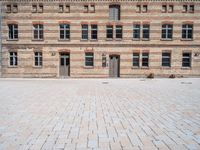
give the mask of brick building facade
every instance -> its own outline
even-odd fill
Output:
[[[2,0],[2,33],[3,37],[2,42],[2,77],[80,77],[142,77],[152,73],[158,76],[168,77],[172,74],[179,76],[200,76],[200,0],[165,0],[99,0],[19,0]]]

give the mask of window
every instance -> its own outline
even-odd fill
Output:
[[[93,13],[95,13],[95,5],[92,5],[90,6],[91,10],[90,12]]]
[[[35,66],[40,66],[41,68],[42,64],[42,52],[35,52],[34,54]]]
[[[117,21],[120,20],[120,5],[110,5],[109,8],[109,20]]]
[[[118,39],[122,39],[123,34],[122,31],[122,26],[121,25],[117,25],[116,28],[116,38]]]
[[[94,66],[94,62],[93,61],[94,57],[92,52],[89,52],[85,53],[85,66]]]
[[[88,5],[84,5],[84,13],[88,13],[89,11],[89,6]]]
[[[134,26],[133,24],[133,38],[136,39],[140,39],[140,25],[139,24],[135,24]]]
[[[33,30],[34,38],[35,40],[39,40],[43,39],[43,25],[41,24],[34,24],[33,26]]]
[[[91,39],[97,40],[98,36],[98,29],[97,25],[91,25]]]
[[[34,4],[32,6],[32,13],[36,13],[37,11],[37,6],[38,5]]]
[[[142,66],[144,67],[148,67],[149,65],[149,53],[142,53]]]
[[[11,5],[10,4],[6,6],[7,12],[6,10],[7,13],[11,13]]]
[[[185,14],[188,10],[188,6],[187,5],[183,5],[183,11]]]
[[[185,52],[184,54],[183,52],[182,63],[182,67],[191,67],[191,53]]]
[[[59,6],[59,13],[63,13],[64,11],[64,7],[61,3]]]
[[[136,12],[140,13],[143,12],[141,13],[146,13],[148,10],[148,6],[146,5],[137,5],[136,8]]]
[[[38,11],[39,13],[43,13],[43,4],[39,4],[39,8]]]
[[[140,13],[141,11],[141,5],[137,5],[136,8],[136,12]]]
[[[162,5],[162,12],[165,13],[167,12],[167,5]]]
[[[169,13],[172,13],[174,9],[173,5],[169,5],[168,10]]]
[[[163,52],[162,55],[162,66],[165,67],[170,67],[171,65],[171,53],[169,52]]]
[[[112,25],[108,25],[106,31],[107,35],[106,33],[107,39],[113,39],[113,26]]]
[[[149,31],[150,25],[146,24],[144,24],[143,27],[143,39],[149,39]]]
[[[147,5],[143,5],[142,10],[143,13],[146,13],[148,9]]]
[[[189,24],[186,24],[182,25],[182,38],[185,39],[192,39],[193,37],[193,25]]]
[[[102,54],[102,67],[106,67],[106,55],[104,54]]]
[[[139,63],[139,53],[133,53],[133,67],[139,67],[140,66]]]
[[[66,13],[70,13],[70,5],[66,5],[66,10],[65,11]]]
[[[82,24],[82,39],[84,40],[88,40],[88,25],[84,24],[83,26]]]
[[[190,13],[194,13],[194,5],[189,5],[189,11]]]
[[[10,58],[9,56],[10,64],[9,62],[10,66],[17,66],[18,65],[17,52],[10,52],[9,55],[10,53]]]
[[[9,39],[14,39],[12,40],[17,39],[18,39],[18,25],[16,24],[10,24],[8,25],[9,31]]]
[[[172,39],[173,29],[173,25],[168,24],[164,24],[163,26],[162,24],[162,39]]]
[[[17,13],[18,11],[18,5],[17,4],[13,4],[13,13]]]
[[[60,39],[67,40],[65,39],[70,39],[70,25],[68,24],[60,24]]]

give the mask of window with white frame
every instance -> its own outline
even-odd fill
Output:
[[[162,55],[162,66],[165,67],[170,67],[171,65],[171,53],[169,52],[163,52]]]
[[[98,26],[94,24],[92,25],[91,26],[91,39],[96,40],[97,40],[98,36]]]
[[[34,52],[34,63],[35,61],[34,65],[38,67],[41,67],[42,65],[42,60],[43,62],[42,57],[42,52]]]
[[[17,52],[9,52],[9,65],[12,66],[17,66],[18,64]]]
[[[193,39],[193,25],[189,24],[183,24],[182,27],[182,38],[185,39]]]
[[[133,39],[140,39],[140,24],[136,24],[134,25],[133,26]]]
[[[120,20],[120,5],[110,5],[109,8],[109,20],[116,21]]]
[[[91,52],[86,52],[85,55],[85,66],[90,66],[90,67],[94,66],[94,54]]]
[[[162,39],[172,39],[173,37],[173,25],[169,24],[163,24],[162,27]]]
[[[141,54],[138,53],[133,53],[133,67],[139,67],[141,65],[139,64],[140,60],[139,62],[140,58],[139,55]]]
[[[142,66],[144,67],[148,67],[149,65],[149,53],[144,52],[143,54],[142,52]]]
[[[82,27],[82,39],[84,40],[88,40],[88,25],[87,24],[83,24]]]
[[[9,33],[9,37],[8,35],[9,39],[13,40],[18,39],[18,25],[16,24],[8,24]]]
[[[33,37],[35,40],[39,40],[43,39],[43,24],[34,24],[33,27]]]
[[[106,28],[106,38],[109,39],[113,39],[113,26],[111,25],[107,25]]]
[[[191,53],[189,52],[184,52],[182,55],[182,67],[191,67]]]
[[[69,40],[70,38],[70,25],[68,24],[60,24],[60,39],[65,40]]]
[[[150,25],[148,24],[144,24],[143,27],[143,39],[149,39],[150,27]]]
[[[121,25],[116,25],[116,39],[122,39],[123,35],[123,31],[122,33],[123,29]]]

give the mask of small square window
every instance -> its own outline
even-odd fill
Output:
[[[88,5],[84,5],[84,13],[88,13],[89,12],[89,8]]]

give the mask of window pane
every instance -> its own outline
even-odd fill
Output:
[[[133,53],[133,66],[139,67],[139,53]]]

